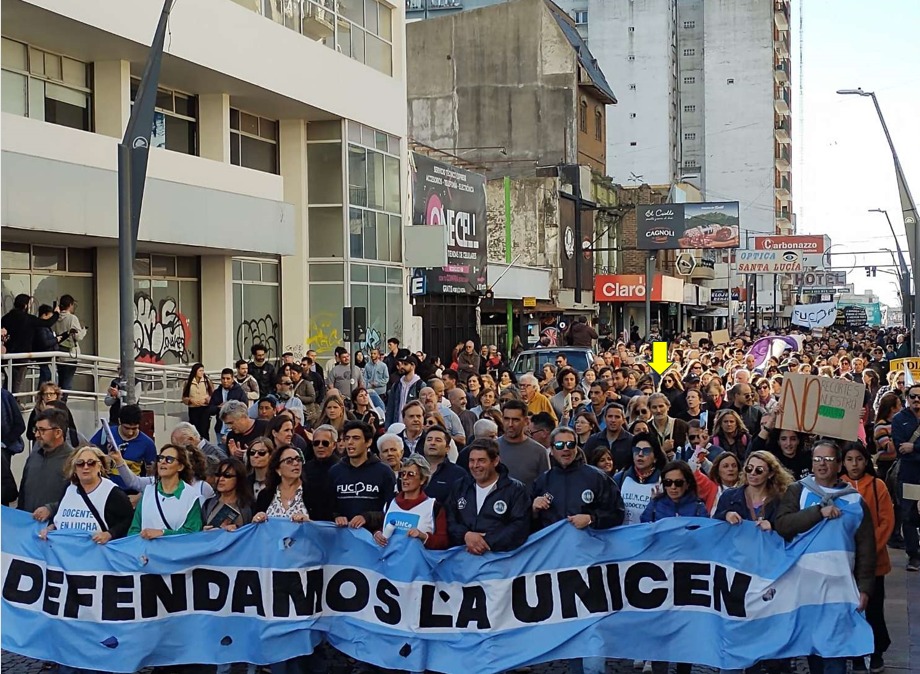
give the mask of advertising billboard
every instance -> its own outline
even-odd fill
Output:
[[[774,235],[770,236],[758,236],[753,238],[753,250],[791,250],[799,252],[802,263],[805,268],[818,269],[824,269],[825,261],[824,254],[829,247],[829,238],[823,235]]]
[[[736,253],[737,271],[741,274],[777,274],[803,271],[799,252],[790,250],[775,250],[771,251],[761,250],[740,250]]]
[[[485,290],[487,286],[487,230],[485,176],[438,161],[417,153],[412,153],[413,212],[412,225],[438,225],[446,228],[447,265],[441,268],[425,270],[425,292],[435,294],[470,294]]]
[[[644,275],[596,275],[594,282],[594,293],[596,302],[644,302],[646,295],[646,280]],[[683,301],[683,289],[684,285],[683,280],[657,273],[653,277],[651,302],[669,302],[679,304]]]
[[[637,221],[637,249],[642,250],[739,248],[740,242],[739,202],[701,202],[693,203],[638,205],[636,213]]]

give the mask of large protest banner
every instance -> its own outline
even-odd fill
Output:
[[[780,398],[782,412],[777,426],[782,429],[791,430],[847,440],[857,440],[860,413],[864,403],[865,385],[840,378],[822,377],[797,373],[786,373]]]
[[[278,662],[310,652],[322,638],[352,657],[391,669],[453,673],[497,672],[546,661],[594,655],[634,659],[650,658],[738,669],[763,659],[818,653],[827,656],[855,656],[872,651],[872,631],[857,609],[858,595],[849,562],[862,511],[858,503],[787,545],[775,532],[763,532],[749,522],[735,526],[709,519],[680,518],[604,531],[577,530],[565,521],[534,535],[518,551],[472,556],[462,548],[433,553],[399,533],[385,549],[377,546],[366,531],[274,519],[233,532],[216,531],[146,540],[136,536],[98,545],[79,532],[53,532],[42,542],[30,514],[2,508],[2,648],[14,652],[71,666],[132,673],[145,666],[187,663]]]

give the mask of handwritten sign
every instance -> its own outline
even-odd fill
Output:
[[[705,339],[709,339],[709,332],[691,332],[690,339],[691,345],[696,346],[700,346],[700,340]]]
[[[728,330],[715,330],[711,332],[712,336],[712,342],[714,346],[727,345],[730,341],[730,334]]]
[[[828,327],[832,325],[837,317],[837,307],[836,302],[827,302],[825,303],[820,303],[801,305],[797,305],[793,308],[793,312],[791,320],[792,324],[802,326],[807,328]]]
[[[781,396],[782,414],[777,424],[779,428],[847,440],[856,440],[860,414],[864,403],[865,385],[841,379],[794,373],[789,373],[785,376]]]

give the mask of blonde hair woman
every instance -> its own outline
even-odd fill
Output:
[[[735,525],[744,520],[756,522],[759,528],[765,531],[771,531],[781,498],[794,480],[792,476],[772,453],[761,450],[751,452],[745,463],[741,478],[742,486],[725,491],[720,498],[714,517]]]
[[[134,515],[133,508],[126,494],[111,481],[105,478],[110,466],[110,460],[100,449],[86,444],[75,450],[64,466],[64,475],[70,482],[52,518],[52,523],[39,532],[39,537],[44,540],[49,532],[55,530],[73,530],[88,533],[97,544],[104,544],[113,539],[124,537],[127,533]]]

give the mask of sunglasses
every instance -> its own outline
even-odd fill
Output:
[[[833,463],[837,461],[836,457],[832,456],[813,456],[812,462],[818,464],[822,462],[827,463]]]
[[[762,390],[767,390],[771,387],[769,385],[763,384],[764,385],[760,385],[758,388]]]
[[[270,452],[267,450],[250,450],[249,452],[249,456],[254,456],[263,457],[269,455]]]
[[[920,400],[920,394],[908,394],[908,398],[911,400]]]
[[[753,466],[749,465],[744,468],[745,473],[750,474],[762,475],[766,472],[766,468],[762,466]]]
[[[314,446],[324,447],[328,447],[333,446],[333,442],[326,440],[314,440],[313,443]]]
[[[690,442],[694,443],[700,440],[702,436],[698,435],[689,435],[688,438]]]
[[[224,478],[228,479],[232,478],[236,478],[237,476],[235,473],[231,472],[222,472],[217,474],[218,479],[219,478]]]
[[[415,472],[401,471],[399,474],[400,479],[415,478],[419,478],[420,474]]]
[[[280,463],[285,465],[292,466],[298,464],[303,464],[303,459],[299,456],[292,457],[288,457],[280,461]]]
[[[684,479],[665,479],[662,483],[664,487],[668,488],[672,487],[676,487],[680,488],[685,486],[686,482]]]
[[[74,462],[74,466],[79,467],[87,466],[89,467],[93,467],[101,463],[96,459],[87,459],[85,460],[81,459]]]
[[[553,444],[553,448],[557,450],[569,449],[569,450],[577,448],[577,442],[573,440],[569,441],[555,441]]]
[[[158,463],[164,463],[168,465],[175,463],[178,459],[177,457],[165,455],[160,455],[156,458]]]
[[[638,455],[647,456],[653,454],[653,449],[650,447],[635,447],[631,450],[634,455]]]

